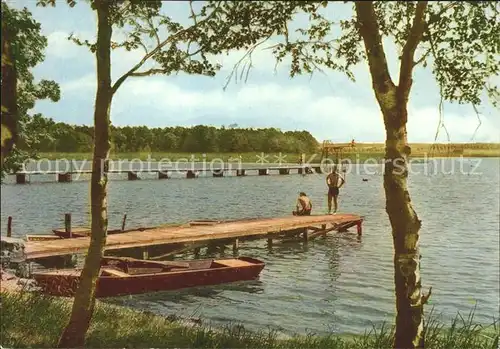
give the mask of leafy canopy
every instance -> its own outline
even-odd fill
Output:
[[[17,10],[9,7],[3,0],[1,4],[2,14],[2,22],[5,23],[10,32],[12,40],[10,44],[18,78],[17,89],[18,119],[18,142],[22,144],[23,151],[16,145],[3,164],[1,173],[3,178],[5,172],[17,170],[22,162],[29,157],[35,157],[36,153],[32,150],[36,149],[38,143],[46,136],[36,125],[42,114],[31,115],[30,111],[35,105],[36,101],[46,99],[56,102],[60,99],[60,89],[56,82],[49,80],[42,80],[36,82],[31,70],[45,59],[44,51],[47,46],[47,39],[41,33],[41,25],[33,19],[32,15],[27,9]]]
[[[493,105],[497,106],[499,102],[499,93],[498,84],[490,80],[499,75],[500,67],[500,3],[491,1],[453,1],[451,2],[429,2],[424,14],[425,24],[422,40],[418,43],[414,66],[431,67],[444,99],[448,101],[478,105],[483,101],[486,93]],[[338,9],[348,6],[349,2],[305,1],[303,2],[291,2],[288,8],[291,12],[308,18],[304,25],[292,30],[290,21],[278,22],[285,17],[281,14],[267,19],[276,26],[280,23],[280,43],[270,46],[279,64],[286,57],[291,57],[290,72],[291,76],[320,71],[325,67],[344,73],[353,81],[355,80],[352,68],[367,59],[355,10],[355,4],[352,2],[352,12],[344,18],[334,19],[331,14],[338,16]],[[378,1],[373,3],[381,37],[391,39],[396,45],[401,55],[409,36],[416,10],[416,1]],[[241,3],[243,7],[248,6],[246,1]],[[255,1],[251,6],[260,7]]]
[[[292,19],[295,3],[253,2],[216,1],[210,2],[200,2],[188,1],[181,3],[189,9],[190,15],[187,21],[177,21],[168,15],[162,6],[165,2],[156,0],[146,1],[132,0],[134,1],[109,1],[111,25],[115,29],[120,29],[120,35],[115,35],[111,44],[112,50],[123,49],[128,51],[141,50],[144,55],[129,71],[115,81],[112,88],[115,93],[128,77],[142,77],[160,74],[168,75],[180,72],[210,76],[214,76],[221,66],[210,59],[215,56],[233,49],[248,49],[264,38],[269,38],[275,33],[282,34],[282,23]],[[97,43],[69,36],[76,44],[86,46],[94,53]],[[38,0],[40,6],[55,6],[56,0]],[[77,2],[73,0],[65,0],[71,6],[75,6]],[[94,10],[97,0],[93,0],[89,2]],[[278,20],[275,24],[270,18]]]

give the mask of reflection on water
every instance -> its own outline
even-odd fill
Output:
[[[331,330],[349,333],[359,333],[382,321],[392,322],[394,314],[393,263],[392,237],[386,212],[382,175],[377,166],[356,169],[347,175],[347,182],[340,195],[340,210],[365,215],[362,238],[358,240],[355,231],[316,239],[305,245],[301,242],[275,243],[269,250],[266,240],[246,241],[240,244],[239,255],[256,257],[267,263],[258,281],[136,296],[115,298],[109,301],[166,315],[197,316],[217,322],[244,322],[248,328],[281,328],[288,332],[302,332],[309,330],[321,333]],[[500,283],[499,276],[499,159],[482,159],[477,169],[466,161],[448,159],[429,165],[414,165],[410,176],[409,187],[415,209],[422,221],[421,240],[423,289],[433,286],[431,305],[446,318],[454,317],[457,311],[468,313],[477,302],[476,320],[489,323],[498,305]],[[299,191],[305,191],[312,200],[316,214],[327,211],[324,177],[319,175],[291,176],[268,176],[134,181],[110,181],[109,216],[111,228],[120,228],[123,214],[127,212],[127,228],[200,219],[231,219],[290,215]],[[6,227],[7,216],[13,216],[13,235],[20,236],[30,233],[47,233],[53,228],[62,226],[64,213],[71,211],[75,226],[88,224],[88,181],[69,183],[48,183],[2,186],[1,206],[2,230]],[[200,258],[232,257],[232,247],[222,250],[202,251]],[[193,258],[193,253],[185,253],[177,258]]]

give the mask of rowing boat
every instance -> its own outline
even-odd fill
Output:
[[[217,259],[182,261],[152,261],[121,257],[106,257],[102,258],[100,273],[97,283],[96,297],[101,298],[179,289],[220,284],[241,281],[256,279],[266,264],[262,261],[248,257],[241,257],[233,259]],[[62,269],[57,270],[38,272],[33,273],[33,277],[43,293],[56,296],[73,297],[80,281],[81,269]]]

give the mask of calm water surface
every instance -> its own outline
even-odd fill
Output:
[[[243,322],[249,328],[276,328],[288,333],[311,330],[319,333],[336,332],[359,333],[382,321],[393,321],[394,307],[392,253],[392,240],[387,216],[380,167],[374,166],[359,169],[348,174],[345,189],[341,190],[341,211],[365,215],[364,234],[360,241],[353,232],[317,240],[305,245],[299,243],[278,245],[269,250],[264,240],[242,244],[239,254],[253,256],[267,262],[259,281],[119,298],[108,301],[159,313],[201,317],[212,322]],[[421,232],[422,270],[424,289],[433,286],[431,305],[446,319],[454,317],[458,311],[467,313],[477,304],[476,320],[489,324],[499,310],[499,159],[456,159],[440,161],[438,165],[421,165],[414,165],[410,180],[410,190],[415,208],[423,224]],[[212,178],[157,180],[152,175],[141,181],[114,180],[109,183],[110,228],[119,228],[123,214],[127,212],[127,227],[146,226],[205,218],[239,218],[289,215],[299,191],[307,192],[315,203],[315,212],[326,212],[325,180],[323,175]],[[89,186],[87,181],[76,181],[72,183],[51,183],[53,176],[39,176],[36,183],[25,185],[6,184],[2,186],[1,204],[2,232],[4,232],[8,215],[13,217],[14,235],[21,236],[28,233],[47,233],[53,228],[62,226],[64,213],[72,212],[74,225],[88,224],[89,200]],[[479,160],[479,166],[472,175],[465,173],[473,170]]]

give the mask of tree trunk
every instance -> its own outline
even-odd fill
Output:
[[[419,231],[421,224],[412,206],[407,186],[408,169],[407,164],[407,158],[410,153],[410,149],[407,142],[406,128],[407,112],[406,103],[402,102],[391,110],[384,110],[384,116],[386,131],[386,159],[384,177],[384,186],[386,198],[386,212],[388,213],[392,229],[394,249],[394,274],[397,312],[396,319],[396,330],[394,344],[394,348],[424,348],[423,327],[423,299],[421,290],[419,242]]]
[[[108,158],[110,148],[109,133],[109,116],[112,97],[111,86],[111,72],[110,51],[112,30],[109,18],[109,2],[105,0],[95,1],[98,18],[97,48],[96,52],[97,64],[97,80],[98,84],[96,96],[94,119],[95,128],[94,135],[94,150],[91,180],[91,241],[80,280],[80,285],[75,296],[70,320],[59,341],[59,347],[69,348],[80,347],[84,345],[86,335],[94,309],[96,284],[100,269],[101,258],[106,241],[108,220],[107,215],[107,184]]]
[[[428,1],[418,1],[413,22],[403,49],[400,68],[399,85],[395,85],[390,76],[374,5],[371,1],[355,2],[358,27],[364,42],[375,94],[383,115],[386,132],[386,146],[384,180],[384,186],[386,198],[386,208],[392,228],[394,251],[394,273],[397,315],[394,348],[424,348],[424,328],[423,305],[427,298],[422,296],[420,275],[419,232],[421,224],[412,206],[407,186],[408,169],[407,160],[410,150],[407,141],[407,104],[412,84],[413,60],[416,48],[421,40],[425,22],[425,13]]]
[[[2,80],[1,87],[1,158],[0,163],[3,165],[5,158],[12,149],[17,139],[17,91],[17,74],[15,60],[12,53],[11,44],[13,38],[15,34],[7,27],[6,23],[2,19],[1,58],[1,78]]]

